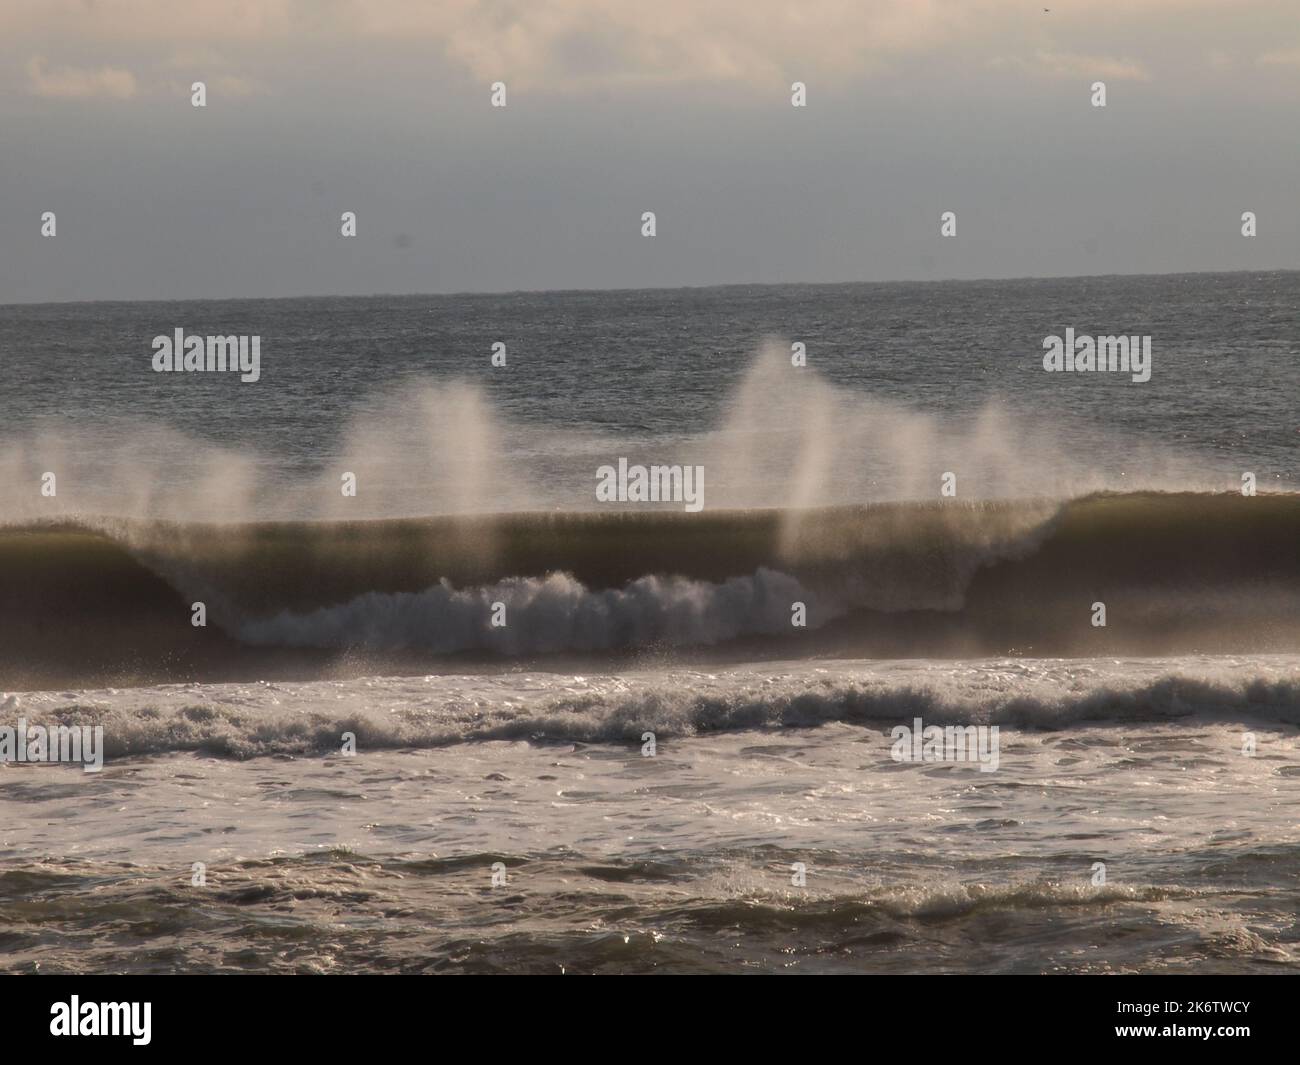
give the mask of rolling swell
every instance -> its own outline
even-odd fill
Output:
[[[797,511],[551,513],[346,523],[271,523],[221,526],[92,520],[0,528],[0,686],[32,687],[427,668],[433,656],[457,655],[492,661],[539,655],[634,656],[645,652],[773,657],[834,654],[875,656],[1296,651],[1300,640],[1300,495],[1098,494],[1066,503],[896,504]],[[494,602],[506,603],[507,626],[493,629],[486,620]],[[190,604],[200,600],[208,607],[208,627],[190,625]],[[789,625],[794,600],[807,604],[807,628]],[[1091,626],[1092,603],[1106,603],[1107,627]]]

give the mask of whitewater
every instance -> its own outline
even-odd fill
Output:
[[[1300,803],[1300,655],[1114,659],[769,663],[730,670],[650,669],[592,675],[522,672],[12,694],[6,706],[47,722],[103,722],[109,759],[91,779],[69,767],[0,766],[6,803],[0,888],[6,909],[4,968],[14,971],[231,971],[262,967],[292,972],[605,971],[1003,971],[1298,971],[1300,963],[1292,900],[1300,859],[1294,835]],[[933,724],[983,722],[1000,725],[1000,769],[894,762],[888,728],[915,715]]]

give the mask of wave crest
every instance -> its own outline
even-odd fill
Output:
[[[54,694],[22,697],[4,715],[49,725],[104,725],[105,757],[175,752],[199,752],[234,757],[329,754],[339,751],[342,733],[353,732],[360,750],[442,747],[465,742],[512,741],[640,744],[647,730],[663,741],[723,732],[848,724],[886,732],[919,716],[929,725],[995,724],[1009,729],[1046,730],[1165,721],[1300,726],[1300,671],[1292,658],[1271,665],[1245,666],[1219,677],[1153,672],[1147,665],[1132,676],[1114,676],[1098,664],[1070,683],[1048,670],[1026,677],[1013,662],[927,667],[927,681],[899,669],[882,672],[806,667],[762,676],[697,674],[572,678],[559,675],[509,674],[508,695],[490,678],[459,677],[311,683],[297,688],[216,686],[199,693],[182,687],[92,694],[70,705]]]

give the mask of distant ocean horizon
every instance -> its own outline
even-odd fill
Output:
[[[842,286],[877,286],[907,284],[930,285],[1133,279],[1249,275],[1282,275],[1300,272],[1300,267],[1276,267],[1264,269],[1200,269],[1196,270],[1004,275],[961,277],[896,277],[880,279],[793,280],[703,282],[680,285],[603,286],[595,285],[565,287],[493,288],[431,290],[415,288],[408,290],[379,290],[363,292],[318,292],[265,296],[244,295],[147,297],[143,296],[82,297],[53,300],[0,301],[0,307],[53,306],[72,304],[229,302],[240,301],[441,298],[492,296],[522,296],[649,292],[679,293],[697,290],[758,288],[826,288]]]

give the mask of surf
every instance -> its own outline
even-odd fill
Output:
[[[968,657],[992,654],[1154,654],[1300,651],[1300,494],[1100,493],[1069,501],[890,503],[798,511],[538,512],[359,522],[259,522],[229,525],[84,519],[0,527],[0,617],[8,634],[0,650],[0,684],[9,688],[247,677],[350,675],[389,669],[406,673],[476,661],[486,666],[565,655],[633,662],[649,653],[737,660],[846,655],[866,657]],[[488,608],[506,602],[512,623],[497,631],[487,624]],[[1107,627],[1092,627],[1088,612],[1097,600],[1107,605]],[[206,604],[208,628],[188,624],[195,601]],[[790,625],[790,605],[807,606],[806,628]]]
[[[647,730],[662,744],[724,733],[851,726],[871,730],[882,761],[891,766],[889,730],[920,717],[929,725],[967,727],[973,723],[1000,727],[1004,758],[1020,734],[1158,723],[1227,728],[1225,743],[1238,750],[1243,728],[1268,733],[1300,728],[1300,658],[1292,654],[1230,657],[1195,656],[1127,661],[1100,658],[1071,660],[1005,659],[959,661],[782,660],[733,668],[666,666],[578,674],[562,671],[479,673],[453,671],[410,677],[327,679],[295,683],[232,683],[24,693],[13,710],[54,727],[77,728],[91,721],[103,726],[103,754],[109,760],[163,753],[196,753],[241,759],[290,755],[340,757],[344,733],[353,734],[359,750],[432,749],[468,743],[621,744],[637,759]]]

